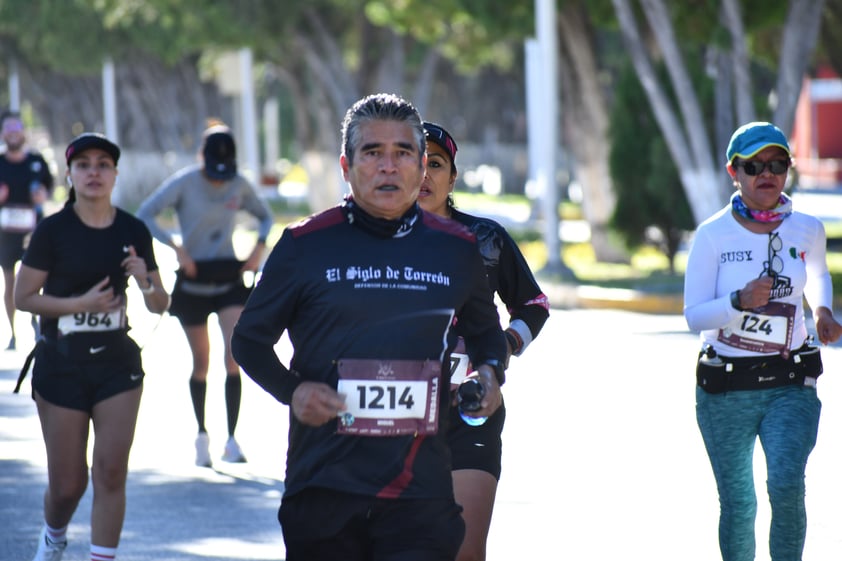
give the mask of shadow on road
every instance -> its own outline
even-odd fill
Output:
[[[119,553],[120,560],[164,559],[173,561],[228,560],[278,560],[284,557],[282,537],[276,514],[283,488],[282,481],[254,474],[247,464],[224,464],[214,469],[175,465],[170,466],[164,462],[160,469],[130,469],[127,493],[127,511]],[[14,561],[31,559],[43,518],[42,499],[46,483],[46,460],[35,406],[31,398],[29,381],[25,382],[21,394],[13,394],[12,390],[18,374],[18,370],[0,370],[0,528],[0,559]],[[88,556],[92,491],[90,485],[69,527],[69,544],[65,554],[65,559],[82,559]]]

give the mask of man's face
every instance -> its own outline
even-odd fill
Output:
[[[0,134],[8,149],[14,151],[18,150],[25,144],[25,137],[23,124],[20,119],[13,117],[7,117],[0,125]]]
[[[339,159],[345,180],[349,183],[356,202],[364,211],[376,217],[387,219],[397,219],[409,209],[417,198],[424,175],[427,156],[420,154],[410,124],[398,121],[375,120],[361,124],[359,130],[361,140],[353,156],[353,167],[344,155]]]

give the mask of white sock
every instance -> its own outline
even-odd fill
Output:
[[[116,556],[117,548],[104,547],[91,544],[91,561],[113,561]]]
[[[66,536],[68,527],[67,526],[57,529],[52,527],[45,522],[46,536],[50,543],[65,543],[67,540]]]

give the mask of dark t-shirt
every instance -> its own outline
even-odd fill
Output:
[[[65,297],[83,294],[107,276],[116,295],[125,296],[128,280],[121,263],[128,255],[126,248],[130,245],[134,246],[137,255],[145,259],[148,271],[156,271],[158,267],[154,256],[151,235],[143,222],[121,209],[117,209],[113,223],[105,229],[91,228],[82,222],[71,206],[65,206],[61,211],[46,218],[36,228],[22,261],[25,265],[48,273],[43,292],[50,295]],[[56,339],[58,319],[43,317],[42,322],[42,334],[49,338]]]
[[[0,154],[0,185],[6,184],[9,189],[9,196],[5,204],[26,205],[33,206],[30,198],[32,184],[36,182],[44,185],[49,192],[53,187],[53,177],[45,160],[40,154],[29,152],[22,162],[11,162],[7,159],[5,154]]]
[[[23,252],[25,238],[32,230],[36,221],[41,219],[41,210],[34,206],[31,199],[33,184],[43,184],[50,192],[53,187],[53,177],[46,162],[40,154],[29,152],[21,162],[10,162],[4,154],[0,154],[0,186],[5,185],[8,189],[8,198],[0,207],[0,264],[10,269],[20,258]]]

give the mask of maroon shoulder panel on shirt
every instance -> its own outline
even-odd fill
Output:
[[[476,237],[466,226],[454,220],[447,219],[430,212],[421,210],[423,223],[432,229],[439,230],[456,236],[469,241],[475,241]]]
[[[289,228],[293,236],[296,237],[338,224],[345,220],[342,210],[338,207],[334,207],[323,212],[306,218],[297,224]]]

